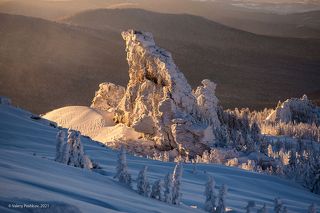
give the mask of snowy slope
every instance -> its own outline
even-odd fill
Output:
[[[0,212],[13,212],[7,208],[8,204],[17,203],[50,203],[52,212],[144,212],[203,212],[187,206],[196,206],[202,209],[204,198],[203,194],[206,175],[203,171],[213,175],[216,179],[218,187],[223,183],[228,184],[227,206],[237,212],[245,212],[243,208],[248,200],[255,200],[260,208],[263,202],[266,202],[270,211],[274,197],[281,197],[290,212],[305,212],[311,202],[320,203],[320,196],[311,193],[296,184],[277,177],[263,175],[234,168],[217,165],[198,165],[198,174],[192,174],[192,165],[184,165],[184,172],[182,181],[183,205],[179,208],[167,204],[143,197],[131,190],[125,188],[113,180],[117,152],[111,150],[86,138],[83,138],[85,152],[95,161],[99,163],[102,168],[99,173],[71,167],[54,162],[55,148],[55,136],[58,130],[29,118],[30,113],[8,106],[0,105]],[[148,175],[152,181],[162,177],[167,173],[172,171],[174,164],[155,161],[136,157],[128,156],[129,169],[135,179],[139,170],[145,165],[149,166]]]

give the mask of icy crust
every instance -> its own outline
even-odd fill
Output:
[[[99,84],[99,90],[97,91],[90,107],[95,109],[104,110],[109,110],[114,108],[117,106],[124,95],[125,89],[124,87],[107,82],[106,82]]]
[[[156,45],[151,34],[132,30],[128,30],[121,34],[126,43],[127,60],[129,65],[129,82],[123,97],[115,112],[115,121],[126,125],[135,129],[136,131],[144,133],[146,137],[150,137],[156,142],[158,149],[168,150],[179,147],[185,151],[192,155],[202,153],[214,139],[213,132],[214,125],[220,125],[217,118],[215,108],[218,101],[214,94],[215,84],[207,80],[203,81],[203,86],[199,87],[194,94],[184,75],[179,70],[175,64],[170,53]]]
[[[278,105],[275,110],[271,112],[269,116],[267,117],[267,121],[278,122],[291,123],[289,122],[304,123],[312,124],[314,123],[318,125],[320,124],[320,108],[318,107],[309,100],[305,94],[302,98],[294,98],[288,99],[282,103],[279,102]]]

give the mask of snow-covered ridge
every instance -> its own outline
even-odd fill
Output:
[[[306,95],[305,95],[301,98],[294,98],[288,99],[282,103],[280,102],[279,101],[278,105],[275,110],[273,110],[267,118],[266,120],[269,121],[278,122],[291,123],[302,123],[315,124],[320,125],[320,107],[319,107],[314,104],[308,99]]]

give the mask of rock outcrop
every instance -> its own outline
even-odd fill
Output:
[[[278,105],[275,110],[271,112],[269,116],[267,117],[267,121],[276,122],[281,122],[288,123],[292,122],[301,123],[307,123],[311,124],[314,123],[318,125],[320,125],[320,108],[314,104],[308,99],[306,95],[305,95],[301,98],[292,98],[285,101],[283,103],[279,102]]]
[[[101,110],[107,110],[116,108],[120,101],[123,97],[125,92],[125,88],[124,87],[107,82],[106,82],[99,84],[99,90],[97,91],[90,107],[93,108]]]
[[[214,140],[214,129],[220,126],[216,111],[218,100],[214,94],[215,84],[207,80],[202,81],[203,85],[198,87],[195,92],[193,92],[185,77],[175,64],[170,53],[156,45],[151,34],[132,30],[128,30],[121,34],[126,43],[127,60],[129,65],[129,81],[123,97],[116,109],[114,118],[116,122],[125,124],[139,132],[143,133],[145,137],[155,141],[158,148],[162,150],[170,150],[176,148],[183,152],[187,152],[191,155],[202,153]]]

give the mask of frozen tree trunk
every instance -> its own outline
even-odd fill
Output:
[[[172,182],[170,173],[169,173],[165,176],[164,183],[164,189],[165,187],[164,196],[164,201],[167,203],[172,203]]]
[[[226,212],[226,208],[225,197],[227,193],[227,186],[223,184],[220,189],[219,192],[218,205],[216,209],[216,213],[224,213]]]
[[[174,169],[174,171],[172,177],[172,204],[176,205],[180,205],[181,197],[182,197],[182,193],[180,191],[181,184],[182,170],[182,165],[181,163],[177,163]]]
[[[143,166],[145,167],[139,172],[137,180],[137,189],[139,194],[148,197],[150,192],[150,186],[147,176],[147,166]]]
[[[206,197],[205,204],[205,210],[208,212],[214,212],[216,208],[216,204],[217,196],[215,190],[215,182],[213,177],[209,175],[208,180],[205,186],[205,193],[204,193]]]
[[[128,172],[128,169],[126,157],[126,151],[124,147],[122,146],[119,153],[118,158],[116,170],[116,176],[115,174],[114,178],[117,178],[119,182],[125,185],[126,185],[131,188],[131,185],[132,181],[131,176]]]
[[[150,197],[154,199],[161,200],[162,200],[162,187],[161,180],[158,180],[154,182],[152,186],[152,189]]]

